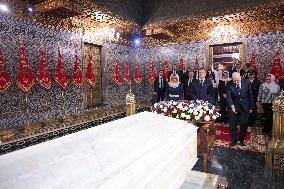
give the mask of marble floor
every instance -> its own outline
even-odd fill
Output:
[[[225,178],[228,183],[228,189],[284,189],[284,171],[275,171],[272,173],[265,169],[265,154],[261,153],[249,152],[237,150],[233,150],[220,148],[215,148],[213,154],[213,159],[212,164],[208,168],[206,172],[219,175]],[[200,159],[192,170],[197,170],[201,171],[202,167],[202,163]]]

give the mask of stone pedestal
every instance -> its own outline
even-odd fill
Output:
[[[272,138],[268,146],[266,157],[266,165],[270,168],[284,169],[284,91],[281,91],[281,94],[274,100],[273,105],[273,121]]]
[[[136,113],[136,105],[135,96],[131,91],[131,90],[127,93],[126,98],[126,115],[128,116],[132,115]]]

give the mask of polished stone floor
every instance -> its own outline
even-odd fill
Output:
[[[220,148],[215,148],[213,154],[213,160],[212,164],[208,168],[206,172],[219,175],[225,178],[228,183],[228,188],[231,189],[284,189],[284,171],[277,171],[272,172],[272,173],[265,169],[265,155],[261,153],[249,152],[237,150],[233,150]],[[200,159],[192,170],[197,170],[201,171],[202,164]]]

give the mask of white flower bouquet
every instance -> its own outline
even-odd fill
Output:
[[[177,102],[171,101],[163,101],[154,104],[153,112],[156,113],[175,118],[184,120],[188,120],[192,122],[194,124],[206,122],[214,122],[220,115],[217,110],[215,106],[208,102],[206,101],[199,100],[195,101],[181,101]]]

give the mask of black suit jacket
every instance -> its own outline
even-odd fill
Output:
[[[158,95],[159,89],[159,76],[157,76],[154,82],[154,93],[155,91]],[[162,90],[160,91],[165,92],[166,91],[166,87],[167,83],[166,79],[163,77],[163,88],[159,90]]]
[[[236,90],[236,85],[231,79],[227,85],[227,95],[228,111],[229,109],[232,113],[231,105],[234,105],[237,112],[243,111],[241,112],[249,113],[249,110],[253,110],[253,97],[251,88],[250,81],[245,79],[241,79],[241,91],[239,95]]]
[[[180,83],[181,81],[184,85],[186,78],[187,80],[188,74],[188,70],[179,70],[180,79]]]
[[[247,75],[246,74],[245,70],[241,69],[240,68],[240,72],[239,72],[241,77],[243,78]],[[232,77],[232,74],[235,72],[237,72],[237,69],[235,68],[231,68],[229,71],[229,76]]]
[[[255,76],[255,80],[257,75],[257,74],[255,70],[251,69],[246,70],[248,71],[243,71],[245,72],[244,77],[244,78],[249,79],[249,73],[253,73]]]
[[[229,82],[228,80],[226,84],[225,85],[225,81],[221,80],[220,79],[218,86],[218,90],[221,101],[223,99],[225,99],[223,95],[223,94],[227,94],[227,85]]]
[[[194,79],[199,79],[199,71],[198,70],[194,70]]]
[[[203,100],[211,102],[210,101],[210,100],[213,95],[213,85],[211,80],[205,79],[202,86],[199,80],[195,80],[192,84],[191,86],[192,94],[192,99],[195,100]]]
[[[253,96],[253,100],[256,101],[257,99],[258,93],[261,83],[259,80],[253,80],[253,82],[251,82],[251,88]]]
[[[186,78],[183,87],[184,85],[184,97],[190,99],[192,99],[192,94],[191,96],[192,90],[192,83],[195,82],[196,79],[192,78],[192,79],[191,83],[188,83],[189,79],[188,75]]]
[[[207,71],[206,75],[206,79],[209,79],[211,76],[213,79],[214,83],[216,83],[215,74],[212,70],[208,71]]]

